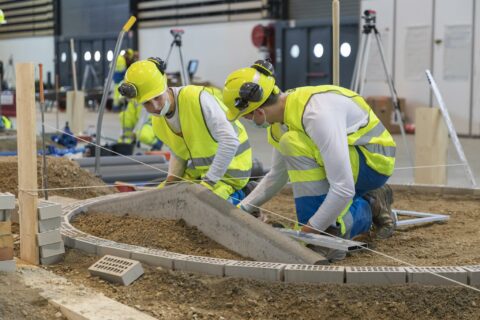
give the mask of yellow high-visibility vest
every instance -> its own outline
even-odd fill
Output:
[[[170,127],[164,117],[152,117],[152,123],[155,134],[161,140],[175,153],[175,155],[188,162],[188,169],[195,172],[197,177],[204,177],[213,161],[218,148],[218,144],[210,133],[207,125],[205,122],[200,100],[200,94],[206,88],[199,86],[190,85],[182,88],[179,93],[176,106],[179,117],[182,134],[176,134]],[[239,121],[236,121],[231,124],[235,127],[240,144],[234,157],[221,181],[233,187],[238,190],[244,187],[247,183],[249,179],[252,167],[252,152],[245,129]],[[221,101],[215,98],[224,111],[227,109]]]

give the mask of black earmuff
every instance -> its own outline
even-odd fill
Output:
[[[138,93],[137,88],[132,83],[124,82],[119,86],[118,90],[121,95],[127,98],[132,99],[136,97]]]
[[[272,63],[268,60],[258,60],[254,62],[254,63],[251,67],[255,69],[261,73],[267,76],[274,76],[274,68]]]
[[[239,96],[241,97],[235,99],[235,107],[241,110],[245,109],[249,106],[249,102],[258,102],[262,100],[263,96],[263,88],[259,84],[252,82],[245,82],[241,87],[239,91]],[[267,60],[257,60],[251,67],[266,76],[274,76],[274,68],[271,62]]]
[[[164,76],[166,68],[167,67],[165,61],[158,57],[151,57],[146,60],[153,62],[156,65],[158,69]]]

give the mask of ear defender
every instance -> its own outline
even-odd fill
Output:
[[[235,107],[240,110],[244,110],[249,106],[249,102],[258,102],[262,100],[263,96],[263,89],[258,83],[250,82],[245,82],[241,87],[239,91],[239,96],[241,97],[235,99]],[[256,70],[260,73],[266,76],[270,77],[274,77],[274,68],[271,62],[267,60],[258,60],[250,67]],[[279,90],[276,85],[273,92],[278,94]]]
[[[146,60],[153,62],[156,65],[158,69],[161,73],[163,76],[165,73],[166,67],[166,63],[161,58],[157,57],[151,57]]]
[[[254,62],[254,63],[251,67],[255,69],[261,73],[267,76],[274,76],[274,68],[271,62],[267,60],[258,60]]]
[[[130,99],[136,98],[138,94],[137,88],[131,83],[123,82],[118,89],[119,93],[123,96]]]

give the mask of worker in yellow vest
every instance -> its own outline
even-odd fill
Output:
[[[224,102],[228,108],[227,117],[232,122],[242,116],[257,126],[268,128],[268,141],[274,146],[272,168],[251,194],[238,205],[246,211],[251,212],[270,199],[290,180],[295,200],[297,219],[303,226],[302,232],[316,232],[310,227],[349,239],[359,234],[369,231],[372,224],[372,214],[377,236],[385,238],[392,234],[395,226],[391,210],[393,199],[391,190],[385,183],[394,171],[396,145],[391,136],[361,96],[345,88],[329,85],[301,87],[282,93],[276,85],[272,65],[267,61],[259,60],[253,66],[234,71],[226,79],[223,92]],[[321,251],[331,260],[342,259],[345,255],[337,251]]]
[[[130,100],[127,105],[127,108],[119,114],[120,122],[122,130],[122,134],[118,140],[121,143],[131,143],[140,142],[148,146],[153,150],[161,150],[163,143],[155,135],[152,125],[152,116],[145,111],[142,105]]]
[[[5,116],[1,116],[0,121],[0,131],[2,131],[12,129],[12,124],[9,118]]]
[[[123,102],[122,101],[121,96],[118,90],[119,87],[124,78],[127,68],[134,62],[138,59],[138,53],[132,49],[127,49],[123,55],[119,55],[117,59],[115,70],[113,76],[114,87],[113,98],[113,102],[112,111],[118,112],[121,111]]]
[[[165,64],[160,58],[151,58],[133,63],[127,70],[124,81],[119,90],[122,95],[139,103],[143,104],[148,113],[152,115],[152,125],[155,135],[168,146],[172,152],[169,164],[168,174],[166,180],[161,186],[185,179],[197,182],[209,189],[222,198],[230,201],[235,204],[244,197],[243,189],[248,183],[252,166],[252,152],[250,147],[246,130],[239,121],[229,122],[226,116],[226,107],[220,100],[216,98],[204,87],[191,85],[180,87],[168,87],[165,72]]]

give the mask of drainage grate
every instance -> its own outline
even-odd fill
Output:
[[[137,261],[133,260],[109,255],[105,255],[104,257],[89,267],[89,271],[93,276],[97,276],[108,281],[122,284],[126,286],[134,281],[144,273],[141,263]]]

